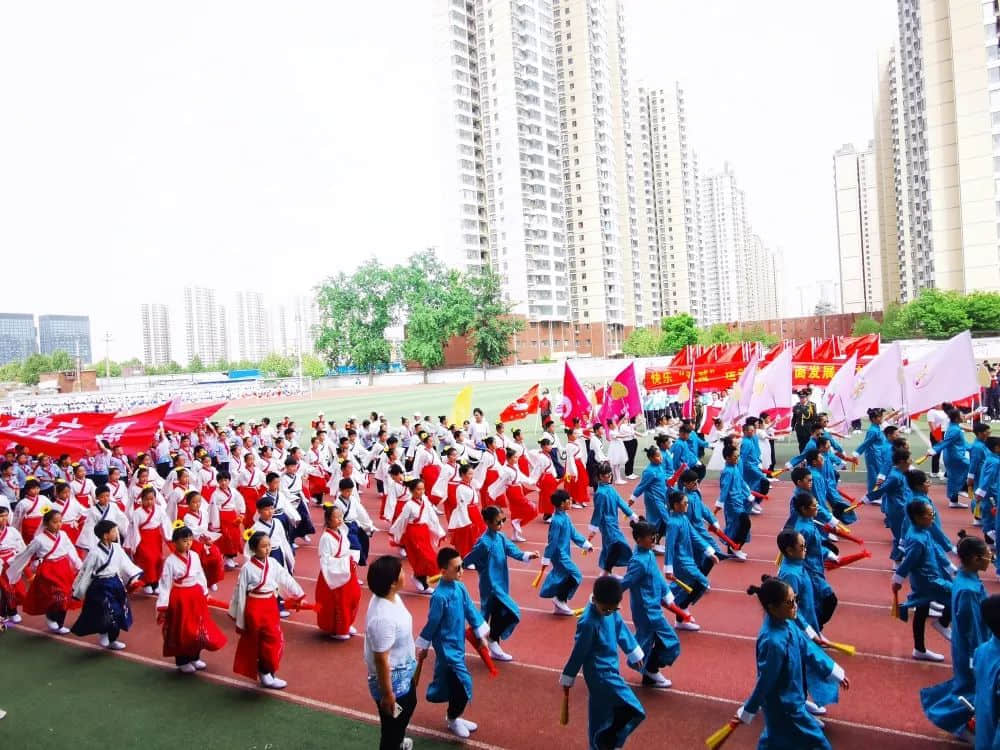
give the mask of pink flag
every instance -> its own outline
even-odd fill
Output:
[[[590,400],[571,369],[568,363],[564,363],[564,375],[561,401],[554,407],[554,413],[561,419],[567,427],[572,427],[575,419],[579,419],[581,424],[586,424],[591,411],[591,404]]]
[[[824,395],[829,416],[830,428],[841,433],[851,421],[850,417],[857,366],[857,352],[853,352],[849,358],[839,369],[827,386]]]
[[[792,351],[785,347],[771,363],[756,375],[749,405],[748,414],[755,417],[766,411],[773,419],[776,431],[783,432],[790,429],[793,387],[792,382]]]
[[[609,419],[616,418],[624,414],[630,418],[638,415],[641,411],[641,406],[635,372],[634,363],[630,363],[625,369],[620,372],[604,391],[604,397],[599,414],[599,418],[602,423],[606,423]]]
[[[970,333],[965,331],[937,346],[927,355],[918,360],[910,362],[903,367],[906,408],[910,414],[919,414],[943,402],[951,402],[967,398],[980,392]]]
[[[849,419],[859,419],[866,416],[868,408],[900,409],[903,401],[903,376],[901,350],[897,341],[881,349],[879,354],[860,371],[856,374],[852,388]]]
[[[758,359],[755,354],[747,364],[740,377],[730,391],[728,399],[720,415],[725,430],[740,422],[750,413],[750,403],[753,395],[757,373]]]

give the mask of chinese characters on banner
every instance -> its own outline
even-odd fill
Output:
[[[96,438],[114,419],[116,415],[109,413],[83,413],[59,414],[28,418],[7,417],[0,421],[0,441],[5,446],[19,444],[24,446],[30,452],[36,454],[40,452],[52,455],[66,453],[75,459],[87,452],[94,453],[97,449]]]

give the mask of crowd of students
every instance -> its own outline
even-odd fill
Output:
[[[941,530],[926,474],[912,465],[908,440],[875,408],[859,451],[847,455],[821,414],[812,417],[799,455],[775,472],[770,417],[746,417],[737,433],[698,434],[689,422],[665,417],[648,432],[647,465],[627,498],[617,490],[632,474],[637,425],[627,419],[570,427],[561,440],[549,416],[537,446],[527,446],[520,430],[488,423],[480,410],[461,428],[416,415],[393,429],[380,413],[338,424],[319,415],[304,434],[290,421],[209,425],[184,435],[161,431],[149,452],[133,456],[103,448],[86,464],[9,449],[0,468],[0,619],[20,623],[20,612],[43,617],[53,634],[96,635],[101,646],[118,651],[132,622],[130,592],[140,588],[154,599],[164,652],[184,674],[207,668],[202,657],[227,643],[208,608],[226,608],[239,636],[232,670],[270,689],[283,689],[281,618],[303,605],[315,611],[318,627],[338,641],[357,635],[362,566],[373,597],[365,621],[368,684],[382,722],[382,748],[410,747],[404,731],[415,706],[421,664],[432,647],[436,656],[426,700],[446,704],[446,726],[461,739],[478,730],[464,715],[474,688],[464,659],[467,641],[495,663],[514,659],[506,648],[522,617],[509,583],[508,560],[530,565],[538,555],[517,547],[528,523],[547,524],[547,540],[534,586],[558,616],[578,616],[576,636],[559,682],[568,692],[581,670],[590,693],[588,740],[592,748],[620,748],[646,714],[618,669],[619,648],[650,690],[672,686],[664,672],[682,653],[677,630],[699,631],[693,610],[708,591],[715,566],[744,562],[754,519],[786,470],[793,484],[787,521],[775,540],[780,559],[777,573],[748,588],[766,613],[757,642],[757,683],[733,721],[748,722],[763,709],[762,748],[828,747],[820,718],[850,681],[827,652],[833,645],[823,634],[839,604],[825,572],[869,555],[841,552],[860,503],[880,505],[890,537],[894,593],[909,579],[910,594],[897,608],[901,619],[912,619],[915,660],[944,660],[925,645],[927,623],[951,643],[954,677],[920,695],[935,725],[969,740],[970,705],[975,707],[976,748],[995,742],[1000,606],[978,580],[991,564],[1000,478],[1000,440],[977,420],[971,447],[963,435],[966,416],[944,404],[950,426],[927,455],[943,455],[949,509],[973,508],[971,521],[984,535],[953,542]],[[293,575],[299,544],[317,534],[318,572],[311,604]],[[583,610],[571,606],[584,578],[571,547],[589,552],[600,535],[599,577]],[[418,592],[430,597],[428,619],[416,638],[400,593],[406,586],[404,560]],[[865,459],[868,492],[856,502],[840,488],[840,470]],[[701,495],[707,467],[722,460],[715,513]],[[387,531],[395,552],[369,562],[369,539],[379,529]],[[228,571],[239,571],[228,603],[212,597]],[[480,591],[477,608],[462,581],[465,570],[474,570]],[[627,591],[634,627],[630,630],[617,611]],[[311,519],[311,505],[322,506],[323,528],[316,530]],[[379,496],[379,512],[370,514],[361,498]],[[588,519],[586,537],[576,528]]]

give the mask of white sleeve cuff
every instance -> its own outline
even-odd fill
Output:
[[[600,530],[599,527],[592,525],[588,525],[588,529],[589,533],[596,533]]]
[[[880,481],[884,481],[886,477],[882,474],[881,473],[877,475],[877,481],[882,482]]]
[[[843,668],[838,664],[834,663],[833,669],[831,673],[831,677],[838,682],[840,682],[845,678],[846,674]]]
[[[892,583],[902,585],[905,579],[898,575],[899,574],[894,574],[892,578]]]
[[[575,677],[569,676],[565,674],[561,674],[559,680],[559,684],[563,687],[573,687],[575,681]]]
[[[975,496],[979,498],[982,498],[986,496],[986,492],[985,491],[981,489],[977,489],[975,492]]]
[[[860,454],[856,451],[855,450],[852,454],[852,456],[855,460],[856,459],[860,458]]]
[[[750,724],[754,720],[756,713],[751,713],[741,706],[737,712],[737,718],[745,724]]]
[[[665,565],[664,567],[664,571],[665,575],[672,576],[673,574],[673,566],[671,565]]]
[[[414,641],[416,648],[421,649],[429,649],[432,645],[430,641],[428,641],[423,638],[418,636]]]
[[[706,545],[704,552],[705,555],[714,555],[715,553],[715,548],[711,545]]]
[[[593,545],[588,541],[585,541],[585,542],[582,548],[583,550],[588,551],[593,549]]]
[[[815,640],[817,636],[816,632],[810,625],[806,625],[805,633],[810,640]]]
[[[545,567],[549,566],[551,562],[549,558],[547,558],[543,557],[541,560],[541,564],[544,568]]]
[[[674,604],[675,598],[672,591],[668,590],[666,594],[662,600],[662,602],[665,602],[667,606]]]
[[[967,475],[967,479],[968,481],[972,481],[975,479],[974,474],[970,473],[968,474]]]
[[[793,468],[791,462],[789,461],[785,464],[784,468],[788,470],[790,470]]]
[[[927,454],[929,456],[933,456],[937,454],[937,453],[933,448],[929,448]]]
[[[481,638],[483,638],[489,633],[490,629],[489,625],[484,621],[475,631],[477,635]]]
[[[637,523],[639,520],[639,516],[636,514],[632,514],[628,520],[632,523]]]
[[[523,562],[527,562],[531,560],[532,559],[531,555],[534,553],[526,552],[522,552],[521,561]]]
[[[635,647],[627,656],[627,660],[629,664],[634,664],[641,661],[644,657],[644,652],[640,645]]]

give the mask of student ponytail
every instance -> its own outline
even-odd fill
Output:
[[[959,541],[957,547],[957,553],[959,558],[963,565],[968,565],[975,557],[988,553],[988,548],[983,538],[968,536],[964,529],[958,532]]]
[[[784,602],[789,588],[788,584],[777,578],[765,574],[761,576],[761,586],[752,585],[747,588],[746,593],[752,596],[757,596],[758,600],[765,611]]]

